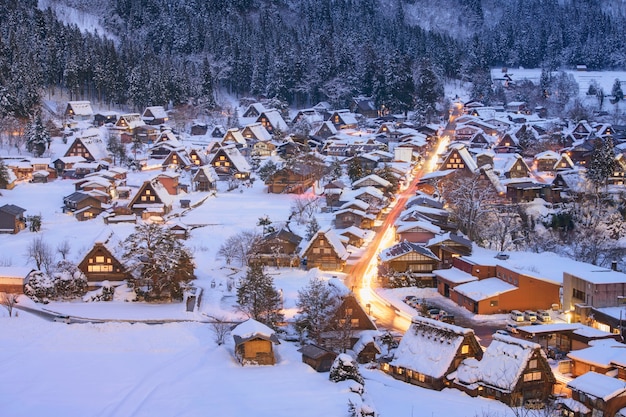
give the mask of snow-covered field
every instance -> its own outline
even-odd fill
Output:
[[[69,324],[46,322],[23,313],[16,319],[0,319],[0,349],[2,361],[0,392],[3,399],[0,415],[16,417],[57,416],[71,417],[96,416],[249,416],[347,416],[347,404],[351,395],[346,386],[328,381],[328,373],[318,373],[303,363],[295,344],[287,342],[277,346],[278,362],[276,366],[241,366],[234,360],[232,340],[221,346],[215,344],[210,325],[197,323],[174,323],[159,325],[117,323],[97,324]],[[471,398],[455,390],[437,392],[419,388],[395,380],[379,371],[363,369],[366,389],[381,416],[476,416],[488,411],[506,415],[506,407],[495,401]]]
[[[210,324],[201,323],[211,316],[241,321],[244,317],[236,308],[234,290],[228,286],[234,271],[215,258],[217,250],[227,237],[243,229],[257,228],[258,218],[267,214],[276,224],[287,220],[293,196],[267,194],[258,180],[253,187],[230,192],[222,191],[179,219],[183,223],[207,225],[193,230],[186,244],[193,249],[197,265],[197,285],[205,290],[199,312],[186,312],[182,303],[174,304],[53,302],[44,308],[62,314],[97,319],[175,321],[156,325],[142,323],[112,322],[101,324],[60,323],[47,321],[23,311],[15,318],[9,318],[4,310],[0,311],[0,357],[2,361],[0,396],[4,398],[1,415],[34,417],[51,415],[76,416],[188,416],[203,415],[242,416],[252,414],[264,416],[346,416],[351,395],[346,385],[329,382],[327,373],[319,374],[303,363],[296,344],[284,341],[277,348],[279,364],[269,367],[242,367],[234,360],[232,339],[222,346],[216,345]],[[99,218],[81,223],[61,211],[62,197],[74,191],[72,180],[57,180],[47,184],[20,183],[14,190],[3,191],[0,202],[15,204],[27,209],[27,214],[42,214],[43,220],[42,237],[53,248],[66,239],[71,243],[70,259],[77,263],[99,235],[109,227],[122,238],[133,232],[133,225],[106,226]],[[507,408],[498,402],[472,398],[453,390],[434,392],[399,382],[376,370],[363,369],[367,391],[381,416],[476,416],[487,411],[505,413]],[[288,269],[268,269],[283,294],[287,318],[295,314],[297,293],[316,272]],[[0,263],[21,267],[27,264],[26,248],[36,235],[28,230],[15,235],[0,235]],[[329,215],[319,213],[318,220],[322,226],[330,222]],[[20,303],[38,308],[43,307],[23,298]],[[304,225],[292,224],[292,229],[304,234]],[[129,183],[143,181],[140,176],[129,179]],[[401,298],[401,293],[389,297]]]

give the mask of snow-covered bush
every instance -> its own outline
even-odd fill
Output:
[[[345,354],[339,354],[335,360],[330,370],[329,379],[332,381],[337,382],[349,380],[353,380],[362,385],[364,384],[364,380],[359,371],[357,362],[350,356],[344,353]]]
[[[115,288],[111,285],[109,281],[103,281],[102,286],[96,290],[90,291],[83,296],[83,301],[87,302],[110,301],[114,299]]]
[[[376,412],[370,405],[363,403],[358,404],[349,400],[348,404],[349,416],[352,417],[376,417]]]
[[[37,302],[48,303],[50,299],[56,298],[56,290],[53,279],[42,271],[34,271],[29,277],[27,284],[25,285],[24,292],[30,298]]]
[[[78,269],[78,266],[66,260],[63,260],[57,263],[55,270],[52,275],[57,297],[69,298],[82,296],[84,294],[87,287],[87,279],[83,272]]]

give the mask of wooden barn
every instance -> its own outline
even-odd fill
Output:
[[[300,349],[302,356],[302,361],[310,366],[318,372],[329,372],[332,365],[338,354],[329,349],[313,344],[307,344]]]
[[[273,365],[277,362],[273,346],[280,343],[275,333],[271,328],[253,319],[249,319],[231,330],[235,344],[235,355],[238,361],[243,365]]]

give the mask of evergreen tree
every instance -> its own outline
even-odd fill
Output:
[[[206,106],[209,108],[213,108],[216,104],[215,100],[214,81],[211,68],[209,62],[205,57],[203,64],[202,90],[201,92],[205,100]]]
[[[321,333],[329,328],[340,304],[340,298],[336,291],[325,281],[316,277],[310,280],[307,286],[298,291],[298,298],[296,304],[298,308],[298,314],[296,318],[296,325],[301,332],[319,344]]]
[[[48,148],[51,142],[51,138],[49,133],[43,124],[41,117],[39,113],[28,125],[26,133],[26,142],[27,150],[37,157],[41,157]]]
[[[309,222],[307,224],[306,232],[306,236],[305,236],[307,240],[311,240],[319,230],[320,226],[315,216],[313,216]]]
[[[113,163],[115,166],[118,161],[121,165],[124,162],[127,156],[126,153],[126,147],[120,140],[116,135],[110,135],[108,139],[107,145],[107,149],[113,157]]]
[[[4,162],[4,160],[0,159],[0,189],[6,189],[10,181],[10,177],[9,173],[8,168]]]
[[[262,181],[266,182],[278,171],[278,167],[272,160],[268,160],[264,165],[260,167],[257,173],[257,174]]]
[[[622,100],[624,96],[621,86],[621,83],[619,79],[616,79],[613,85],[611,94],[614,98],[614,102],[618,102]]]
[[[158,300],[169,299],[181,300],[183,295],[183,286],[194,278],[194,264],[192,254],[170,230],[157,224],[141,224],[136,227],[134,233],[128,236],[122,245],[124,252],[122,256],[131,275],[128,285],[135,289],[138,295],[148,300],[154,299]]]
[[[586,177],[595,187],[597,191],[601,186],[606,185],[608,178],[613,174],[615,167],[615,154],[613,146],[613,140],[609,137],[597,137],[595,140],[593,149],[589,165],[587,166]]]
[[[415,105],[416,119],[421,123],[429,123],[433,121],[437,115],[436,104],[443,96],[443,87],[439,82],[433,68],[430,60],[426,59],[422,63],[419,70],[416,90]]]
[[[353,158],[352,159],[349,164],[348,169],[348,175],[352,182],[356,181],[361,178],[362,178],[366,175],[361,165],[358,160],[359,159]]]
[[[248,266],[247,272],[237,291],[237,299],[240,309],[251,318],[263,323],[270,327],[275,328],[283,319],[281,300],[281,296],[274,286],[274,282],[272,277],[264,272],[262,265],[255,265]]]

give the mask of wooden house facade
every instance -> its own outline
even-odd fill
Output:
[[[283,267],[288,266],[297,266],[300,264],[298,254],[298,248],[303,238],[283,228],[279,230],[268,234],[260,239],[250,262],[254,264],[259,264],[267,266]]]
[[[607,417],[615,417],[624,415],[623,409],[626,407],[626,385],[623,380],[614,378],[594,372],[589,372],[572,380],[566,386],[571,390],[573,402],[561,402],[562,415],[569,417],[594,417],[598,416]]]
[[[94,245],[84,257],[78,265],[78,269],[82,271],[87,278],[89,288],[94,289],[100,287],[103,281],[108,281],[114,284],[120,284],[131,276],[118,257],[116,257],[111,244],[107,241],[103,242],[96,242]]]
[[[198,168],[192,179],[192,183],[194,191],[205,192],[216,190],[218,177],[213,167],[209,165],[205,165]]]
[[[164,186],[156,179],[144,182],[138,191],[131,200],[128,206],[134,213],[142,216],[142,218],[148,218],[151,216],[162,216],[168,214],[172,208],[172,199]]]
[[[343,242],[348,240],[337,234],[335,230],[329,229],[324,229],[317,232],[312,238],[302,249],[300,253],[301,260],[302,265],[308,269],[317,267],[322,270],[327,270],[342,271],[349,256]]]
[[[6,204],[0,207],[0,233],[16,234],[25,229],[26,227],[26,220],[23,213],[27,210],[12,204]]]
[[[285,167],[277,171],[267,179],[266,184],[268,187],[268,193],[290,193],[301,194],[313,186],[317,178],[315,170],[308,166],[299,164],[292,167]]]
[[[324,347],[312,344],[308,344],[303,346],[300,350],[302,354],[302,362],[307,364],[318,372],[329,372],[336,357],[337,357],[337,353],[329,349],[324,348]]]

